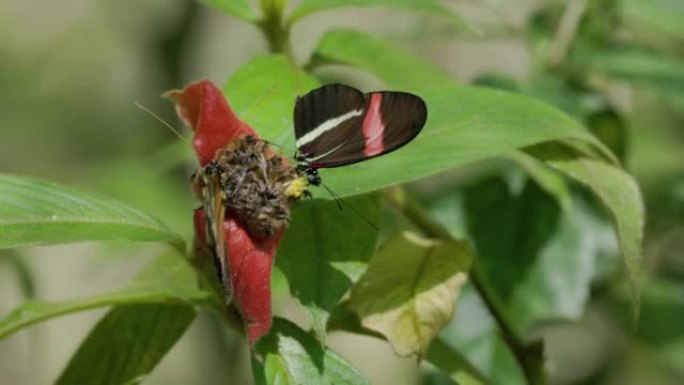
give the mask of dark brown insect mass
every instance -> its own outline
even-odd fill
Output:
[[[305,192],[306,184],[293,168],[279,155],[271,151],[265,142],[248,135],[232,141],[230,146],[219,151],[213,161],[193,174],[192,181],[196,191],[205,206],[216,198],[207,193],[215,190],[221,194],[220,198],[226,211],[245,224],[250,234],[263,238],[269,237],[288,225],[290,218],[290,208]],[[219,184],[212,189],[210,184]]]

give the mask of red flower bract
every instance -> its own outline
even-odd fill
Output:
[[[177,113],[185,123],[195,131],[195,135],[192,144],[202,167],[210,162],[216,155],[217,151],[225,147],[235,138],[247,134],[258,137],[254,130],[238,118],[231,109],[220,89],[208,80],[201,80],[188,85],[182,90],[170,91],[163,95],[175,102]]]
[[[245,226],[227,212],[223,227],[227,254],[218,258],[228,258],[230,266],[234,303],[242,318],[249,341],[253,344],[271,328],[271,304],[270,281],[272,266],[277,247],[282,237],[283,230],[268,238],[256,238],[249,234]],[[257,136],[253,129],[236,117],[219,88],[208,80],[202,80],[190,84],[182,90],[169,92],[165,95],[176,103],[177,112],[187,125],[196,132],[192,144],[202,166],[206,165],[216,157],[217,152],[230,144],[233,140],[248,135]],[[204,243],[206,232],[203,207],[195,210],[194,221],[196,238]]]
[[[254,343],[270,330],[271,324],[271,306],[270,281],[273,258],[283,234],[282,231],[269,238],[254,240],[242,224],[232,217],[227,217],[224,223],[224,229],[228,254],[230,262],[231,279],[236,307],[240,313],[250,342]],[[204,212],[203,208],[197,208],[194,214],[194,222],[197,239],[205,239]]]

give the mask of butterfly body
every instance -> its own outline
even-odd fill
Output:
[[[318,169],[311,166],[304,155],[295,154],[295,160],[297,163],[295,169],[297,173],[306,177],[307,181],[310,185],[318,186],[323,182],[318,174]]]

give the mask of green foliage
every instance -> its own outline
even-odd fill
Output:
[[[246,0],[198,0],[201,2],[213,8],[249,22],[256,22],[259,18],[259,16]]]
[[[231,101],[231,106],[242,119],[253,127],[259,127],[259,135],[265,139],[284,146],[288,149],[294,147],[294,133],[292,129],[292,114],[296,97],[320,85],[317,80],[299,69],[284,55],[269,55],[259,57],[245,64],[230,77],[223,89],[227,99]]]
[[[170,231],[164,224],[149,216],[116,201],[47,182],[24,177],[0,174],[0,233],[0,249],[28,245],[40,245],[92,240],[127,239],[138,241],[165,241],[182,248],[183,242],[178,235]]]
[[[290,23],[293,23],[305,16],[318,12],[337,8],[350,7],[375,7],[379,6],[388,7],[392,7],[402,9],[413,10],[444,17],[448,20],[457,25],[462,23],[461,19],[448,9],[440,5],[438,1],[430,0],[304,0],[299,5],[292,13],[289,17]]]
[[[4,337],[32,324],[70,313],[96,308],[117,305],[150,304],[182,304],[186,306],[208,305],[209,293],[198,288],[196,275],[178,253],[168,253],[158,258],[144,269],[136,279],[124,288],[115,291],[81,299],[58,302],[49,302],[34,300],[26,302],[5,317],[0,322],[0,338]]]
[[[314,51],[310,66],[316,67],[327,64],[342,64],[349,65],[365,70],[378,76],[389,86],[401,88],[410,87],[428,87],[454,83],[455,79],[449,74],[432,64],[388,42],[356,30],[334,30],[328,32],[322,37]]]
[[[431,344],[426,359],[447,375],[458,384],[467,385],[483,385],[488,383],[478,371],[472,365],[468,360],[453,349],[440,339],[435,339]]]
[[[31,268],[25,259],[13,250],[4,250],[0,251],[0,266],[9,266],[13,270],[18,282],[19,287],[25,299],[30,299],[34,298],[36,294],[35,283],[35,278]]]
[[[295,212],[292,225],[289,229],[279,249],[279,254],[276,264],[287,278],[292,295],[300,301],[308,313],[316,335],[321,341],[325,340],[326,326],[329,314],[342,297],[359,278],[365,269],[375,249],[378,233],[374,226],[380,226],[381,203],[376,193],[345,200],[345,206],[339,207],[334,202],[318,200],[303,203]],[[345,236],[339,236],[340,229],[345,229]]]
[[[684,16],[684,8],[681,3],[674,0],[624,0],[622,3],[622,8],[621,12],[628,21],[652,30],[658,31],[675,38],[684,39],[684,25],[680,22]]]
[[[252,357],[252,364],[256,385],[275,384],[297,385],[302,384],[344,384],[353,385],[370,384],[356,369],[331,350],[321,346],[320,342],[291,322],[280,318],[275,318],[271,332],[258,342]]]
[[[78,349],[56,383],[60,385],[92,383],[103,384],[137,384],[142,382],[147,375],[157,364],[184,333],[197,314],[193,308],[179,305],[150,305],[136,304],[116,307],[101,319]]]
[[[544,161],[553,167],[564,172],[571,177],[584,184],[599,198],[609,211],[614,221],[624,260],[629,273],[636,319],[638,319],[639,301],[639,291],[638,286],[641,261],[641,249],[645,220],[645,214],[640,190],[636,183],[628,174],[618,167],[588,158],[565,147],[557,145],[536,146],[528,151]]]
[[[473,252],[467,243],[450,240],[440,240],[424,239],[407,232],[394,237],[379,249],[364,274],[351,292],[349,308],[359,316],[364,327],[380,333],[385,336],[397,354],[401,356],[415,355],[420,357],[425,355],[431,342],[449,322],[453,316],[454,306],[471,265]]]
[[[576,42],[562,64],[535,63],[529,80],[523,85],[496,74],[481,80],[491,88],[458,85],[451,74],[392,42],[353,29],[327,31],[314,47],[309,63],[300,68],[292,54],[290,27],[302,18],[323,11],[347,7],[391,7],[440,17],[452,25],[463,25],[461,18],[433,0],[302,0],[285,16],[286,0],[262,0],[260,14],[247,1],[201,0],[204,4],[255,25],[263,32],[273,51],[244,63],[222,87],[234,111],[264,138],[288,152],[295,147],[291,118],[296,97],[320,85],[319,69],[332,64],[363,70],[393,89],[414,92],[427,102],[429,114],[426,127],[412,143],[399,151],[355,165],[320,171],[327,187],[345,199],[341,207],[325,189],[311,189],[315,199],[299,202],[275,260],[291,291],[309,317],[312,334],[283,318],[275,318],[272,330],[252,348],[252,370],[256,384],[368,384],[358,370],[325,345],[327,331],[339,329],[386,340],[399,355],[414,355],[429,362],[451,380],[461,384],[513,383],[545,384],[544,357],[543,344],[523,338],[522,332],[551,319],[578,319],[585,309],[593,282],[608,275],[599,266],[612,232],[602,214],[611,219],[633,291],[621,300],[639,308],[639,280],[645,211],[638,183],[619,165],[630,153],[622,113],[594,88],[597,73],[602,81],[617,79],[667,95],[683,95],[682,61],[675,55],[655,55],[661,46],[616,47],[605,33],[613,28],[603,19],[577,26]],[[187,201],[165,210],[184,197],[164,191],[178,187],[167,174],[187,159],[187,149],[173,145],[145,159],[152,167],[140,167],[138,161],[111,164],[94,183],[126,203],[27,177],[0,174],[0,248],[115,239],[166,242],[175,248],[148,265],[132,283],[115,291],[86,298],[56,302],[28,300],[0,320],[0,339],[49,318],[98,307],[115,306],[92,330],[58,380],[59,384],[85,383],[128,384],[141,382],[187,329],[199,309],[224,310],[214,292],[198,286],[198,279],[208,278],[180,237],[167,227],[184,229],[191,217]],[[600,12],[615,12],[631,23],[656,27],[676,41],[684,36],[677,15],[682,10],[663,0],[652,2],[625,0],[618,12],[606,3]],[[653,280],[645,304],[653,317],[644,319],[662,328],[662,334],[640,334],[662,344],[677,337],[675,323],[663,322],[656,314],[672,320],[678,302],[665,292],[680,286]],[[546,49],[555,37],[539,26],[545,22],[557,23],[556,8],[542,9],[536,37],[526,36],[533,50]],[[5,259],[20,276],[28,295],[34,292],[29,269],[15,253]],[[415,181],[408,197],[383,195],[395,210],[384,210],[382,188]],[[455,228],[442,228],[430,212],[414,203],[410,196],[421,194],[443,222]],[[680,340],[661,354],[669,360],[682,350]],[[149,182],[142,186],[117,183],[127,178]],[[128,205],[159,214],[164,223]],[[379,232],[382,217],[394,219]],[[478,329],[465,336],[462,328]],[[480,162],[493,159],[496,167]],[[388,241],[376,249],[379,238]]]
[[[542,248],[556,230],[560,210],[556,202],[532,181],[526,183],[520,192],[514,194],[502,179],[488,180],[468,188],[465,193],[465,205],[468,229],[474,240],[480,258],[494,289],[503,301],[507,301],[535,263]],[[496,212],[496,215],[483,215],[486,211]],[[505,231],[511,227],[514,231]]]
[[[550,166],[522,151],[517,151],[506,155],[527,173],[529,177],[533,179],[536,184],[548,194],[551,195],[565,212],[572,210],[572,199],[570,189],[568,182],[564,179],[562,174],[552,169]]]
[[[597,72],[605,73],[610,76],[632,82],[639,85],[673,92],[684,93],[684,63],[680,60],[657,55],[650,51],[633,49],[627,50],[608,50],[581,52],[577,59],[578,64],[586,66]]]
[[[571,320],[580,318],[590,298],[590,289],[592,282],[603,274],[600,267],[601,260],[615,253],[618,247],[611,224],[591,211],[581,199],[573,197],[573,211],[564,211],[559,219],[557,230],[546,243],[527,273],[516,285],[507,305],[516,324],[522,330],[533,327],[535,323],[550,320],[567,319]]]

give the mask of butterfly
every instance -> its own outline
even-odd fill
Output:
[[[314,90],[296,99],[294,111],[294,124],[297,152],[295,156],[297,173],[306,176],[310,185],[321,185],[321,180],[317,169],[343,166],[359,162],[392,152],[406,144],[416,137],[422,129],[427,119],[427,106],[421,98],[413,94],[404,92],[383,91],[364,93],[355,88],[340,84],[329,84]]]

